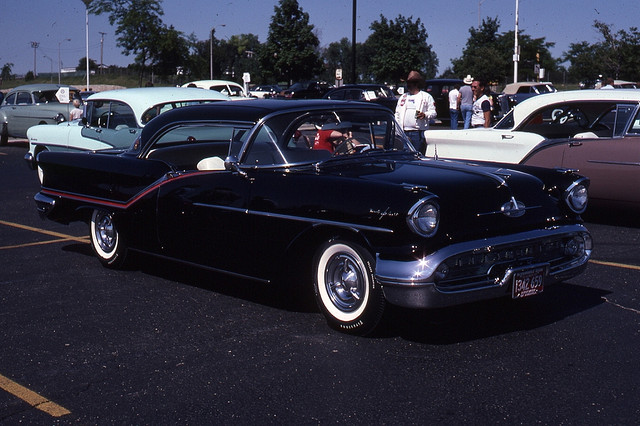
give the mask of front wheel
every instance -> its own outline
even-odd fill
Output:
[[[371,333],[379,323],[385,307],[385,300],[380,286],[375,280],[373,269],[374,260],[370,253],[360,246],[347,241],[333,240],[322,245],[314,258],[314,288],[317,303],[331,326],[341,331],[352,334],[363,335]]]
[[[90,225],[90,236],[92,249],[96,254],[103,265],[115,269],[120,268],[124,265],[127,252],[127,248],[113,220],[113,214],[105,211],[96,209],[93,212]]]

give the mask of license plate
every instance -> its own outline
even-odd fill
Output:
[[[512,295],[513,299],[528,297],[541,293],[544,288],[544,279],[546,271],[546,267],[540,267],[522,271],[514,273],[512,288]]]

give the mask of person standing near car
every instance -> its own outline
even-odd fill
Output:
[[[74,98],[73,101],[73,108],[70,112],[69,122],[77,119],[81,119],[83,115],[83,110],[80,108],[81,104],[81,100],[78,98]]]
[[[448,94],[449,99],[450,119],[451,121],[450,126],[452,130],[456,130],[458,127],[458,115],[459,111],[458,100],[460,86],[459,84],[455,84],[453,89],[449,91],[449,96]]]
[[[471,126],[475,128],[480,127],[488,128],[491,123],[491,102],[489,98],[485,93],[485,88],[486,84],[482,81],[475,78],[470,86],[475,96],[475,100],[473,106],[471,122]]]
[[[459,94],[458,101],[459,107],[464,124],[464,129],[468,129],[471,125],[471,121],[474,97],[474,93],[471,87],[473,80],[471,75],[467,75],[463,80],[464,85],[459,89]]]
[[[406,81],[407,85],[407,91],[399,98],[396,106],[395,115],[396,119],[407,135],[412,144],[419,152],[424,153],[426,149],[425,136],[425,131],[428,130],[430,120],[437,116],[434,99],[431,95],[421,89],[424,87],[424,80],[420,73],[416,71],[411,71],[408,76]]]

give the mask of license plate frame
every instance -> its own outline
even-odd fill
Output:
[[[544,290],[544,283],[548,268],[544,266],[531,267],[533,268],[522,269],[514,272],[512,280],[512,299],[520,299],[533,296],[542,293]]]

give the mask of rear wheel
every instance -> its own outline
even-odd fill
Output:
[[[372,255],[366,250],[357,244],[347,241],[333,240],[322,245],[314,258],[314,288],[317,303],[331,326],[341,331],[353,334],[364,335],[371,333],[379,323],[384,310],[385,302],[381,287],[375,280],[373,272],[374,261]]]
[[[104,266],[117,269],[124,266],[127,251],[127,247],[120,234],[113,219],[113,214],[102,210],[97,209],[93,211],[90,226],[90,236],[92,248]]]

